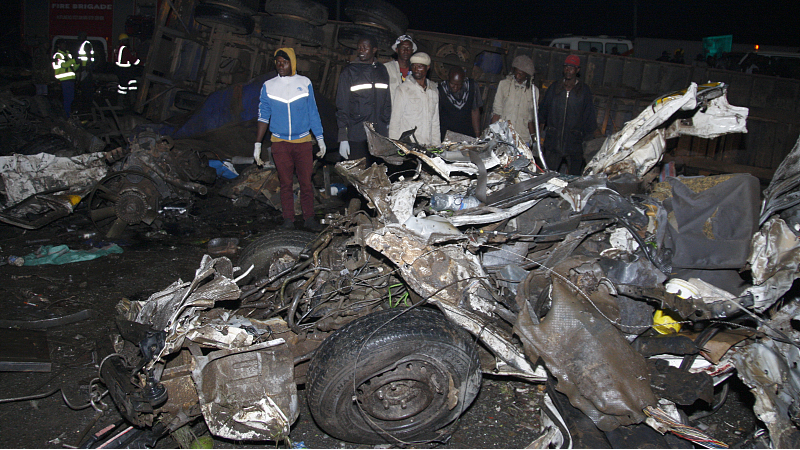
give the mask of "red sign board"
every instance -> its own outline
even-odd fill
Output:
[[[89,36],[94,36],[108,38],[112,36],[114,0],[50,0],[50,33],[51,37],[59,35],[76,36],[83,31]]]

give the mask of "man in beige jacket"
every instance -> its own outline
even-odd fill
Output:
[[[416,128],[415,135],[418,143],[428,146],[438,146],[441,142],[439,116],[439,95],[436,83],[426,78],[431,61],[430,57],[426,53],[418,52],[410,58],[412,76],[407,78],[397,89],[393,101],[391,119],[389,125],[389,138],[399,139],[403,132]]]
[[[505,79],[500,81],[494,101],[492,123],[502,119],[510,122],[524,143],[530,143],[535,135],[534,106],[532,89],[536,94],[537,103],[539,99],[539,92],[537,87],[533,84],[534,66],[531,58],[525,55],[521,55],[514,58],[512,65],[512,73]]]

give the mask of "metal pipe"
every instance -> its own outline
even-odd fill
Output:
[[[543,169],[548,171],[548,168],[542,152],[539,128],[538,113],[538,106],[536,93],[537,89],[532,80],[531,80],[533,103],[534,117],[535,133],[537,152],[542,164]]]

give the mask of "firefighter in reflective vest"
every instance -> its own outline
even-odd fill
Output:
[[[81,32],[78,36],[78,41],[80,44],[78,51],[78,68],[77,72],[78,92],[79,103],[90,107],[92,103],[94,90],[92,72],[95,61],[94,51],[92,43],[88,40],[86,32]]]
[[[119,44],[114,55],[118,80],[118,95],[126,96],[130,93],[135,95],[137,90],[137,82],[135,78],[135,68],[140,64],[140,60],[137,58],[129,44],[129,36],[124,33],[119,36]],[[125,96],[120,99],[124,101]]]
[[[52,64],[54,71],[55,78],[60,82],[62,90],[63,102],[63,108],[68,118],[71,113],[71,109],[75,94],[75,70],[77,65],[71,54],[67,49],[67,43],[63,39],[56,42],[57,49],[52,58]]]

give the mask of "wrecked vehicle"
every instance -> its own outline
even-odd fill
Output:
[[[367,167],[363,160],[341,162],[335,168],[365,197],[372,216],[354,199],[344,213],[326,216],[327,229],[318,235],[295,231],[268,233],[245,248],[235,266],[229,259],[205,257],[191,282],[178,281],[144,301],[119,303],[117,351],[102,361],[100,373],[122,415],[133,424],[167,433],[202,416],[214,436],[239,440],[285,440],[298,413],[297,384],[305,384],[310,412],[322,430],[344,441],[373,444],[402,444],[448,440],[460,415],[477,396],[483,372],[547,384],[542,434],[533,447],[578,447],[581,440],[595,435],[606,445],[669,447],[665,433],[708,447],[726,446],[693,426],[680,409],[698,403],[713,411],[717,403],[714,388],[738,373],[757,398],[755,411],[767,426],[773,447],[797,446],[797,331],[790,326],[797,309],[797,300],[783,297],[798,276],[799,246],[798,143],[777,174],[759,211],[759,182],[750,175],[665,179],[646,193],[641,188],[652,181],[667,138],[686,132],[705,137],[746,130],[747,109],[727,104],[725,84],[713,83],[659,98],[638,117],[608,139],[580,178],[540,170],[534,155],[505,121],[492,124],[478,140],[448,139],[437,149],[422,148],[409,139],[393,140],[380,136],[366,124],[371,154],[387,162]],[[386,166],[414,163],[417,169],[392,172]]]
[[[172,201],[191,200],[191,193],[206,195],[206,184],[214,183],[216,171],[208,165],[208,158],[190,149],[175,150],[170,137],[160,135],[148,129],[133,134],[126,145],[107,152],[93,152],[75,156],[60,156],[48,154],[0,156],[0,170],[6,201],[4,209],[0,213],[0,221],[26,229],[37,229],[73,213],[78,204],[86,207],[90,220],[110,238],[117,238],[127,226],[140,223],[150,224],[157,218],[160,205]]]

